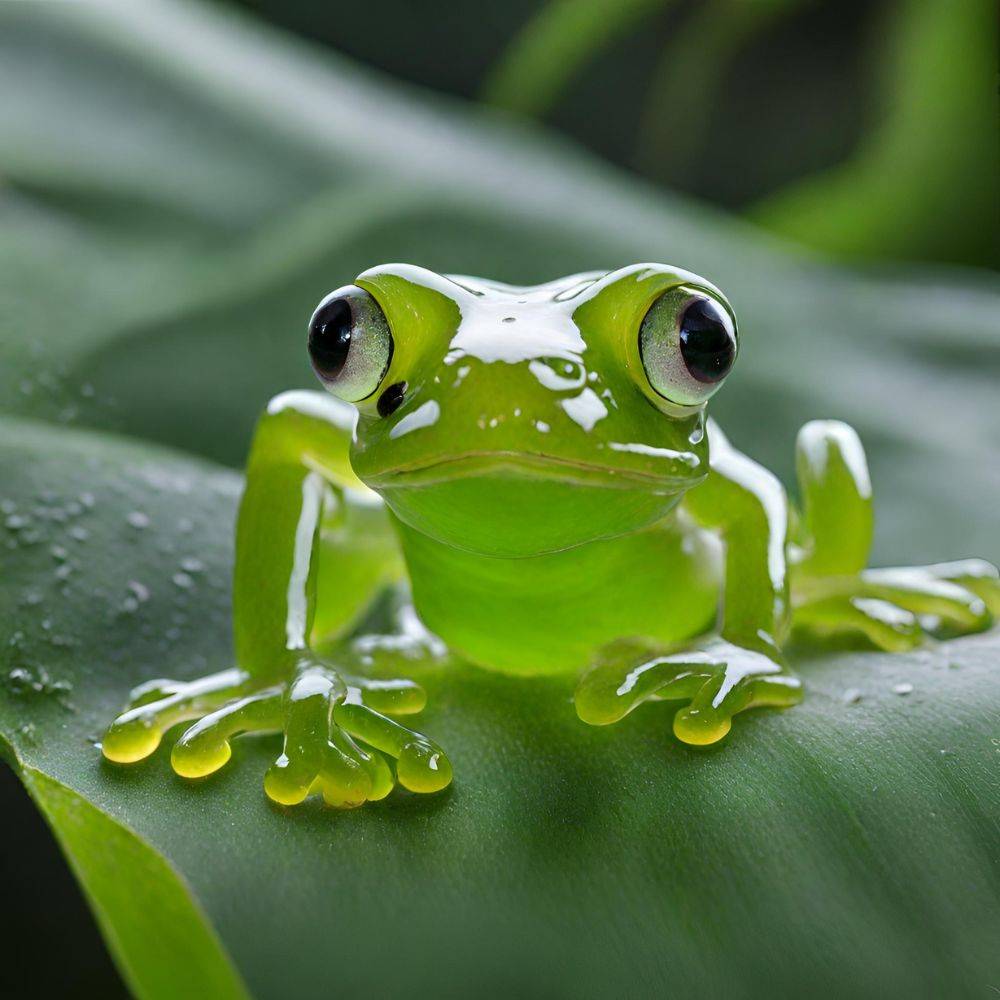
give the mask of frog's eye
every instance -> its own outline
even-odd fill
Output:
[[[318,306],[309,323],[308,348],[313,369],[329,391],[341,399],[351,402],[360,401],[375,392],[388,369],[393,350],[393,342],[386,317],[375,299],[360,287],[349,285],[330,293]]]
[[[734,323],[727,309],[705,292],[691,287],[679,286],[664,293],[649,309],[640,327],[639,340],[640,353],[647,379],[657,394],[679,405],[699,405],[708,399],[719,387],[733,366],[737,352],[738,342]]]

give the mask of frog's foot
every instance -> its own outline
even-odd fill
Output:
[[[172,767],[183,778],[202,778],[222,768],[231,757],[231,738],[241,734],[284,733],[283,751],[265,776],[265,791],[271,799],[286,806],[300,803],[312,793],[321,793],[328,804],[348,808],[386,797],[396,782],[415,792],[435,792],[449,785],[453,771],[445,754],[433,741],[397,723],[384,714],[403,715],[421,711],[426,700],[423,690],[412,681],[347,677],[315,658],[301,660],[291,681],[269,685],[255,684],[241,671],[229,671],[191,683],[156,681],[134,691],[132,706],[111,725],[102,743],[105,757],[119,763],[133,763],[153,753],[167,729],[179,722],[197,719],[177,740],[171,754]],[[388,760],[395,760],[395,774]]]
[[[649,650],[630,643],[617,644],[605,650],[600,661],[580,682],[575,695],[576,710],[582,720],[595,726],[616,722],[645,701],[684,701],[689,703],[676,712],[673,723],[674,735],[687,744],[706,745],[720,741],[730,730],[733,716],[746,709],[765,706],[788,707],[801,701],[801,683],[770,656],[719,639],[708,642],[699,649],[666,655],[651,655]]]
[[[423,689],[411,681],[381,681],[343,677],[324,665],[309,665],[299,671],[286,700],[284,749],[265,777],[265,790],[271,799],[287,806],[299,803],[312,792],[319,791],[330,806],[350,807],[386,797],[396,781],[413,792],[428,793],[440,791],[450,783],[453,771],[445,753],[435,742],[389,718],[386,713],[401,715],[421,711],[426,700]],[[395,778],[389,764],[389,759],[395,761]]]
[[[994,566],[981,560],[968,560],[920,567],[873,569],[864,570],[855,576],[801,580],[793,590],[794,613],[793,626],[801,634],[823,637],[845,634],[862,635],[879,648],[889,651],[903,651],[919,645],[927,635],[944,638],[982,631],[990,626],[1000,611],[1000,575]]]

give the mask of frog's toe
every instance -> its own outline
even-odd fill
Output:
[[[253,694],[226,705],[214,712],[208,714],[187,729],[174,744],[171,754],[171,763],[175,772],[184,778],[201,778],[215,772],[227,763],[231,755],[230,740],[236,735],[274,732],[280,729],[282,718],[282,693],[280,688],[271,688]]]
[[[379,679],[351,677],[347,680],[355,700],[361,700],[364,704],[378,712],[394,715],[405,715],[419,713],[426,705],[427,698],[424,689],[417,683],[409,679]]]
[[[321,793],[327,804],[340,808],[358,807],[374,796],[371,775],[357,755],[346,751],[330,741],[311,747],[287,747],[267,771],[264,783],[265,791],[269,798],[281,805],[290,806],[299,804],[316,791]],[[389,790],[393,786],[389,774]]]
[[[936,574],[931,566],[864,570],[861,576],[861,596],[886,602],[915,615],[924,630],[934,634],[965,634],[981,631],[989,627],[993,619],[985,600],[963,584]]]
[[[355,789],[363,789],[367,801],[377,801],[386,797],[392,790],[395,784],[394,774],[384,756],[377,751],[364,749],[345,731],[335,724],[331,730],[330,745],[328,749],[328,761],[320,774],[320,789],[327,804],[337,807],[349,807],[354,801]],[[358,767],[362,774],[367,777],[358,777]]]
[[[694,672],[692,663],[682,655],[651,656],[622,643],[611,650],[581,679],[574,696],[576,711],[581,720],[591,725],[605,725],[617,722],[644,702],[655,698],[666,699],[673,693],[678,698],[694,695],[704,679]]]
[[[783,674],[744,676],[734,680],[732,671],[722,667],[716,675],[706,680],[688,705],[677,711],[673,723],[673,730],[678,739],[688,744],[701,746],[713,744],[724,738],[730,731],[733,717],[744,710],[759,707],[785,708],[797,704],[802,698],[801,682],[791,675]]]
[[[164,733],[178,723],[198,718],[237,696],[243,691],[247,678],[240,670],[228,670],[195,681],[181,682],[158,680],[141,686],[132,692],[130,707],[111,724],[103,736],[101,746],[104,757],[116,763],[125,764],[137,762],[151,755],[158,748]]]
[[[446,788],[452,780],[452,766],[443,749],[427,737],[403,726],[365,704],[359,699],[350,698],[334,707],[334,721],[339,727],[358,740],[396,760],[396,775],[400,784],[411,791],[421,793],[433,793]]]
[[[878,648],[892,652],[902,652],[914,648],[923,641],[923,631],[916,615],[907,609],[881,599],[841,595],[812,602],[796,611],[795,626],[798,631],[820,637],[829,637],[845,633],[863,636]]]
[[[946,581],[958,586],[980,598],[993,618],[1000,618],[1000,570],[993,564],[983,559],[967,559],[929,565],[923,568],[923,572],[933,580]]]

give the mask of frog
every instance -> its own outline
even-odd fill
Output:
[[[787,662],[787,645],[799,634],[820,642],[852,640],[890,652],[989,628],[1000,611],[997,567],[976,558],[918,567],[869,568],[874,526],[872,484],[858,433],[839,420],[810,420],[795,439],[797,497],[793,502],[777,477],[731,444],[706,407],[732,371],[742,345],[734,309],[718,287],[672,264],[642,263],[523,287],[400,263],[373,267],[323,298],[308,321],[307,352],[323,390],[285,391],[267,405],[253,436],[237,518],[232,598],[234,664],[197,680],[152,680],[138,687],[100,741],[104,758],[122,766],[148,758],[171,728],[186,726],[171,747],[171,767],[184,778],[203,779],[228,763],[237,735],[280,734],[283,748],[264,776],[265,795],[283,807],[317,798],[338,809],[382,800],[396,787],[418,795],[440,793],[453,782],[453,764],[443,746],[411,725],[428,700],[417,676],[459,662],[520,679],[565,674],[574,686],[573,706],[582,723],[606,727],[647,703],[671,704],[673,735],[693,748],[712,746],[749,710],[790,708],[801,700],[804,687]]]

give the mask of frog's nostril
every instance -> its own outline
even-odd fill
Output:
[[[403,401],[407,387],[407,382],[397,382],[386,388],[381,394],[377,403],[377,410],[381,417],[388,417],[400,406]]]

